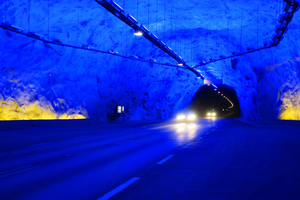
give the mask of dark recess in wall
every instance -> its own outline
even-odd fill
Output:
[[[209,86],[206,85],[199,88],[192,100],[189,106],[189,109],[194,110],[200,118],[201,117],[205,117],[207,113],[213,110],[217,113],[217,117],[224,118],[235,118],[240,116],[240,107],[238,99],[235,90],[227,85],[221,84],[222,85],[218,85],[218,90],[216,91],[213,87]],[[225,95],[227,98],[231,100],[234,105],[234,107],[230,109],[229,108],[231,105],[221,94]],[[217,92],[220,91],[220,93]]]

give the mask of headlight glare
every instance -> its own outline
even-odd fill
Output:
[[[177,114],[177,119],[180,120],[182,120],[186,118],[184,114],[179,114],[178,116]]]
[[[190,120],[195,120],[196,119],[196,115],[195,114],[192,114],[188,115],[187,119]]]

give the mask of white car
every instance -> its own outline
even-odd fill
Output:
[[[176,120],[179,121],[189,122],[190,121],[195,121],[197,118],[196,114],[192,111],[184,111],[180,113],[176,116]]]

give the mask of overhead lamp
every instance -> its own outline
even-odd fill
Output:
[[[62,44],[62,42],[61,41],[57,39],[53,39],[53,43],[57,43]]]
[[[298,10],[299,8],[298,2],[294,1],[286,1],[286,5],[284,9],[285,12],[294,12]]]
[[[205,63],[205,61],[201,61],[200,60],[199,65],[204,65]]]
[[[29,35],[34,37],[37,38],[44,39],[44,37],[41,37],[43,36],[36,34],[38,33],[32,32],[28,32]]]
[[[139,30],[135,30],[134,35],[137,36],[142,36],[144,34]]]
[[[19,27],[12,24],[7,23],[3,23],[3,26],[5,26],[10,29],[14,31],[23,32],[23,29]]]
[[[149,33],[150,31],[143,25],[140,26],[140,27],[144,32]]]
[[[283,13],[285,14],[281,14],[279,17],[279,23],[284,23],[282,22],[287,21],[288,24],[292,19],[293,15],[293,13]]]
[[[127,19],[131,22],[135,24],[138,24],[138,22],[132,15],[128,14],[127,17]]]
[[[197,78],[200,79],[200,78],[204,79],[204,78],[202,74],[198,72],[197,74]],[[204,81],[205,81],[206,80],[204,80]]]
[[[112,0],[110,3],[114,8],[120,12],[122,12],[123,14],[124,11],[122,7],[117,4],[117,3]]]
[[[86,49],[90,49],[90,47],[88,45],[84,44],[80,47]]]
[[[178,66],[183,66],[183,64],[184,63],[180,62],[179,61]]]
[[[158,38],[155,34],[151,33],[150,36],[156,40],[158,40]]]

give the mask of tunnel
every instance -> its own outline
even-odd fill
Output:
[[[107,200],[200,199],[214,200],[219,199],[300,199],[300,130],[300,0],[90,0],[0,0],[0,200],[19,199],[23,200],[58,199],[74,200],[91,199]]]
[[[185,0],[178,4],[172,1],[168,4],[164,2],[108,1],[92,1],[91,4],[79,1],[70,8],[66,0],[54,5],[51,0],[45,1],[23,1],[7,0],[0,3],[0,44],[1,73],[0,86],[0,120],[65,119],[91,119],[105,123],[121,120],[129,121],[142,120],[168,119],[180,110],[187,108],[200,87],[204,86],[203,79],[213,80],[222,79],[229,86],[235,89],[240,107],[240,112],[236,103],[231,110],[234,116],[253,121],[271,121],[275,119],[300,120],[299,91],[299,49],[297,45],[299,30],[298,3],[289,4],[285,1],[265,1],[261,6],[259,0],[253,4],[245,0],[241,4],[246,10],[237,9],[235,2],[215,1],[213,6],[193,0]],[[122,106],[122,116],[117,118],[116,106]],[[193,15],[196,9],[197,16]],[[143,34],[134,34],[139,31]]]
[[[214,112],[216,113],[216,117],[221,118],[236,118],[240,117],[240,107],[236,92],[234,89],[224,84],[217,85],[217,89],[211,86],[205,85],[199,88],[195,94],[189,106],[189,109],[193,110],[199,117],[203,118],[207,117],[207,113]]]

